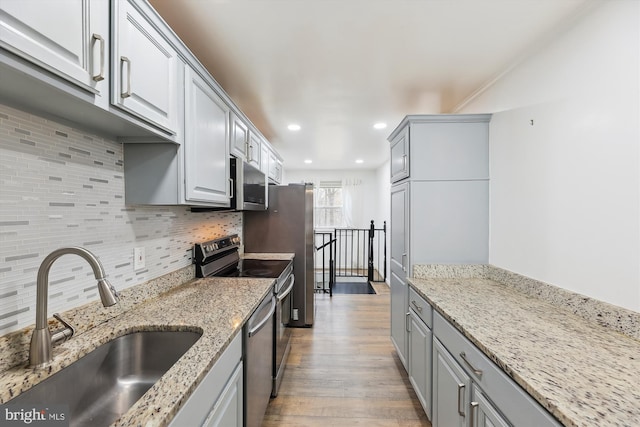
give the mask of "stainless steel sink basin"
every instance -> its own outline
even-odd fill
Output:
[[[171,331],[163,332],[152,332],[144,331],[122,336],[102,345],[72,364],[8,402],[8,404],[63,404],[69,407],[70,426],[107,426],[112,423],[128,410],[200,337],[200,333]]]

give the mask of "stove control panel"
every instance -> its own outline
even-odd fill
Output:
[[[201,264],[211,258],[220,256],[230,251],[235,250],[240,246],[241,240],[238,235],[231,235],[225,237],[200,243],[195,244],[193,250],[193,262],[197,264]]]

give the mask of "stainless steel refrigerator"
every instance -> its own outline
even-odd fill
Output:
[[[303,327],[312,327],[314,320],[314,255],[313,184],[291,184],[284,186],[269,186],[268,209],[264,211],[248,211],[244,213],[244,252],[287,253],[295,253],[294,266],[295,283],[293,290],[293,296],[290,326]]]

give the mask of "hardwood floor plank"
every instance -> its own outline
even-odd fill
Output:
[[[374,295],[336,295],[332,298],[325,294],[316,294],[316,319],[313,328],[293,328],[292,348],[278,397],[271,400],[262,427],[288,426],[307,427],[350,426],[397,427],[430,426],[389,338],[389,293],[383,289]]]

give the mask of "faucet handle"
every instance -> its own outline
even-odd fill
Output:
[[[70,338],[75,334],[75,328],[69,323],[60,316],[59,313],[54,313],[53,317],[59,321],[65,327],[56,331],[51,334],[51,342],[55,343],[59,341],[65,341]]]

